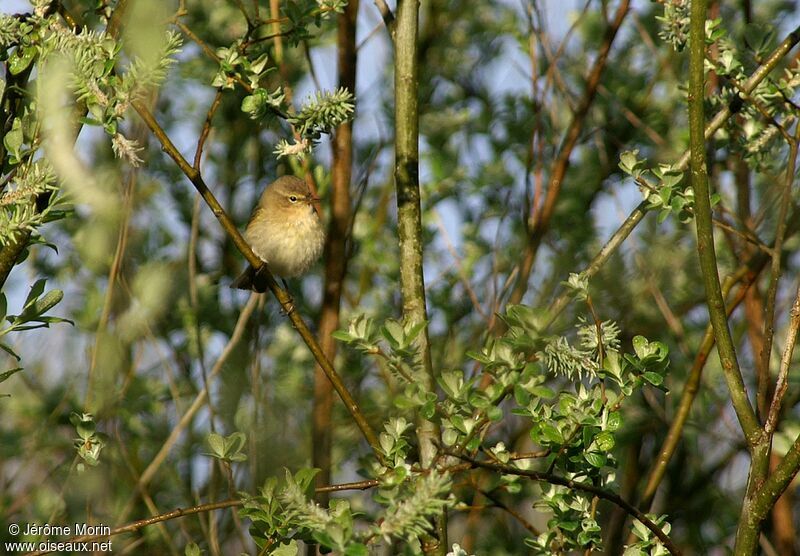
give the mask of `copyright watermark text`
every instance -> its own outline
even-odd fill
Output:
[[[20,540],[3,542],[5,553],[10,554],[16,552],[71,552],[75,553],[86,552],[113,552],[112,540],[81,540],[82,537],[101,537],[110,535],[112,528],[104,524],[97,524],[75,523],[71,525],[59,525],[27,523],[9,523],[8,532],[11,536],[23,539],[40,539],[38,540]]]

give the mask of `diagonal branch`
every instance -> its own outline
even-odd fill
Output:
[[[386,28],[389,33],[391,39],[394,40],[395,30],[395,17],[385,0],[373,0],[380,13]]]

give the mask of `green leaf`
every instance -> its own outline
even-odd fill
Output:
[[[637,159],[638,149],[633,151],[625,151],[621,153],[620,158],[619,166],[621,170],[627,174],[631,175],[633,171],[637,164],[638,160]]]
[[[487,417],[493,422],[499,422],[503,417],[503,412],[501,408],[497,406],[492,406],[487,412]]]
[[[530,401],[531,394],[520,385],[514,385],[514,396],[516,403],[520,406],[527,406]]]
[[[643,359],[652,353],[652,350],[650,349],[649,342],[646,338],[640,335],[638,335],[633,338],[632,342],[634,350],[639,359]]]
[[[23,368],[19,367],[17,368],[11,369],[7,371],[0,373],[0,383],[4,382],[5,381],[13,375],[18,372],[23,370]]]
[[[409,327],[405,331],[405,341],[407,345],[411,344],[417,337],[427,326],[427,322],[423,321],[415,324]]]
[[[389,341],[392,346],[396,348],[405,345],[404,339],[405,335],[402,325],[394,320],[390,319],[385,322],[383,327],[381,328],[382,334],[387,341]]]
[[[560,444],[564,443],[564,438],[560,431],[556,427],[549,423],[542,423],[540,426],[542,432],[546,438],[555,443]]]
[[[356,339],[353,336],[347,332],[343,330],[337,330],[333,332],[332,331],[331,336],[335,339],[345,343],[350,343]]]
[[[23,310],[26,309],[34,303],[39,297],[43,293],[46,283],[46,279],[38,279],[31,287],[29,293],[27,297],[23,306]]]
[[[555,392],[551,389],[544,386],[536,386],[531,390],[531,394],[537,397],[545,399],[551,399],[555,396]]]
[[[55,289],[48,292],[34,303],[33,308],[33,313],[40,316],[56,305],[62,300],[64,295],[62,290]],[[49,321],[53,323],[57,321]]]
[[[35,57],[36,55],[36,51],[35,47],[30,46],[18,49],[10,58],[8,62],[8,70],[13,75],[17,75],[27,69]]]
[[[568,520],[564,520],[559,522],[559,528],[569,532],[573,532],[578,530],[580,526],[580,522]]]
[[[443,443],[447,446],[451,446],[455,445],[458,439],[459,434],[455,429],[451,428],[445,428],[442,433],[442,437]]]
[[[21,359],[19,355],[17,354],[8,346],[6,344],[0,343],[0,348],[13,357],[18,361],[22,360]]]
[[[206,442],[210,448],[212,452],[210,455],[220,458],[225,455],[225,439],[220,435],[216,433],[210,433],[206,438]]]
[[[231,434],[226,440],[226,454],[231,454],[239,452],[244,446],[246,441],[246,437],[244,433],[238,431]]]
[[[622,423],[622,419],[621,414],[618,410],[609,414],[608,419],[606,426],[607,430],[612,431],[616,431],[620,427]]]
[[[14,118],[11,130],[7,132],[3,139],[3,143],[9,153],[11,153],[16,160],[20,158],[19,150],[24,142],[24,138],[20,118]]]
[[[585,452],[584,457],[591,465],[597,468],[601,468],[606,464],[607,458],[604,454],[600,454],[592,452]]]
[[[300,551],[296,540],[292,540],[287,544],[282,544],[276,548],[269,553],[274,556],[296,556],[300,554]]]
[[[470,452],[474,451],[478,449],[481,443],[481,439],[479,436],[475,436],[467,443],[466,448],[467,451]]]
[[[492,364],[493,360],[480,352],[468,350],[465,355],[470,358],[479,362],[485,365]]]
[[[299,485],[302,491],[307,491],[309,486],[312,482],[314,478],[321,470],[317,468],[302,468],[297,471],[294,477],[295,482]],[[287,472],[287,476],[289,476],[288,471]]]
[[[608,452],[614,448],[615,444],[615,440],[614,435],[609,432],[604,431],[597,435],[594,439],[594,443],[596,447],[600,450],[604,452]]]
[[[268,57],[267,53],[264,53],[255,60],[251,62],[250,67],[251,72],[256,74],[260,74],[264,69],[268,61]]]
[[[369,556],[369,551],[367,546],[361,543],[353,543],[348,545],[344,552],[344,556]]]
[[[267,91],[259,87],[258,89],[254,90],[252,95],[248,95],[242,100],[241,107],[242,112],[247,113],[253,120],[262,117],[266,111],[266,105]]]
[[[664,379],[663,376],[657,373],[649,371],[645,371],[642,375],[644,379],[651,384],[655,386],[660,386],[663,382]]]

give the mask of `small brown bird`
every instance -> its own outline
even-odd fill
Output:
[[[251,215],[243,235],[256,255],[267,263],[272,273],[283,278],[295,277],[304,274],[316,261],[322,253],[325,236],[324,229],[314,204],[318,199],[312,195],[305,181],[293,176],[282,176],[266,187]],[[231,288],[253,289],[255,274],[255,270],[251,265],[231,284]]]

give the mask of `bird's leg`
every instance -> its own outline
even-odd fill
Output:
[[[288,316],[295,310],[293,297],[290,290],[288,284],[285,279],[281,277],[281,281],[286,292],[288,297],[287,305],[288,309],[281,308],[281,312],[285,312],[286,316]]]

